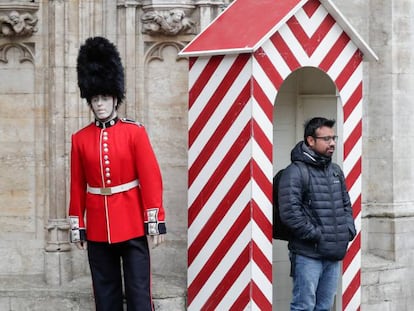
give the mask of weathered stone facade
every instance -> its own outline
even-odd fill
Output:
[[[187,90],[188,61],[177,56],[179,51],[217,16],[230,1],[208,0],[28,0],[0,1],[0,260],[0,310],[92,310],[92,294],[85,253],[73,249],[68,240],[66,213],[68,201],[70,137],[72,133],[90,122],[92,117],[85,102],[80,99],[76,76],[76,58],[79,47],[88,36],[104,35],[117,44],[124,63],[126,76],[126,99],[121,109],[121,115],[138,120],[146,125],[163,173],[165,189],[164,197],[168,221],[168,241],[152,253],[155,278],[154,295],[159,310],[183,310],[185,305],[186,277],[187,205]],[[414,3],[409,0],[389,1],[333,0],[345,16],[379,56],[379,62],[366,64],[364,76],[363,160],[362,289],[362,310],[410,310],[414,302],[414,270],[412,258],[414,251],[414,174],[411,169],[414,156],[412,144],[414,132],[409,119],[414,113],[413,98],[414,62],[411,56],[414,44]]]

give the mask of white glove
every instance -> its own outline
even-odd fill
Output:
[[[75,242],[76,247],[81,250],[86,250],[87,248],[87,242],[85,241],[77,241],[79,242]]]
[[[154,248],[161,244],[165,242],[165,234],[161,234],[157,235],[152,235],[148,236],[150,241],[151,247],[152,248]]]

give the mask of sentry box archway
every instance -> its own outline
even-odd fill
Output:
[[[360,309],[361,225],[361,170],[363,78],[363,59],[377,60],[377,56],[356,32],[330,0],[236,0],[203,31],[181,51],[180,55],[189,57],[189,81],[188,212],[188,310],[272,310],[273,297],[272,274],[272,205],[273,149],[273,110],[279,90],[287,77],[293,72],[301,68],[313,67],[325,73],[335,84],[342,111],[343,120],[339,125],[342,132],[343,168],[351,198],[358,234],[350,246],[343,265],[341,304],[343,310],[356,310]]]

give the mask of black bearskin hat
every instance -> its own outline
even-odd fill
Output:
[[[86,98],[90,102],[91,97],[98,95],[111,95],[117,98],[119,106],[124,97],[124,71],[119,53],[115,45],[105,38],[101,37],[91,37],[86,40],[84,44],[80,48],[77,60],[77,65],[78,85],[80,89],[81,98]]]

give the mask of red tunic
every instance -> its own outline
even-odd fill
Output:
[[[80,229],[86,228],[87,240],[93,241],[114,243],[124,241],[147,234],[161,234],[166,233],[165,224],[165,214],[162,201],[162,181],[160,169],[145,129],[142,125],[125,119],[121,119],[111,123],[103,124],[99,122],[91,124],[72,135],[71,164],[71,181],[69,217],[78,219]],[[87,186],[100,188],[117,186],[131,182],[137,179],[139,182],[139,186],[126,191],[109,195],[94,194],[87,192]],[[148,225],[150,221],[152,230],[148,231]],[[148,217],[149,212],[157,217]]]

